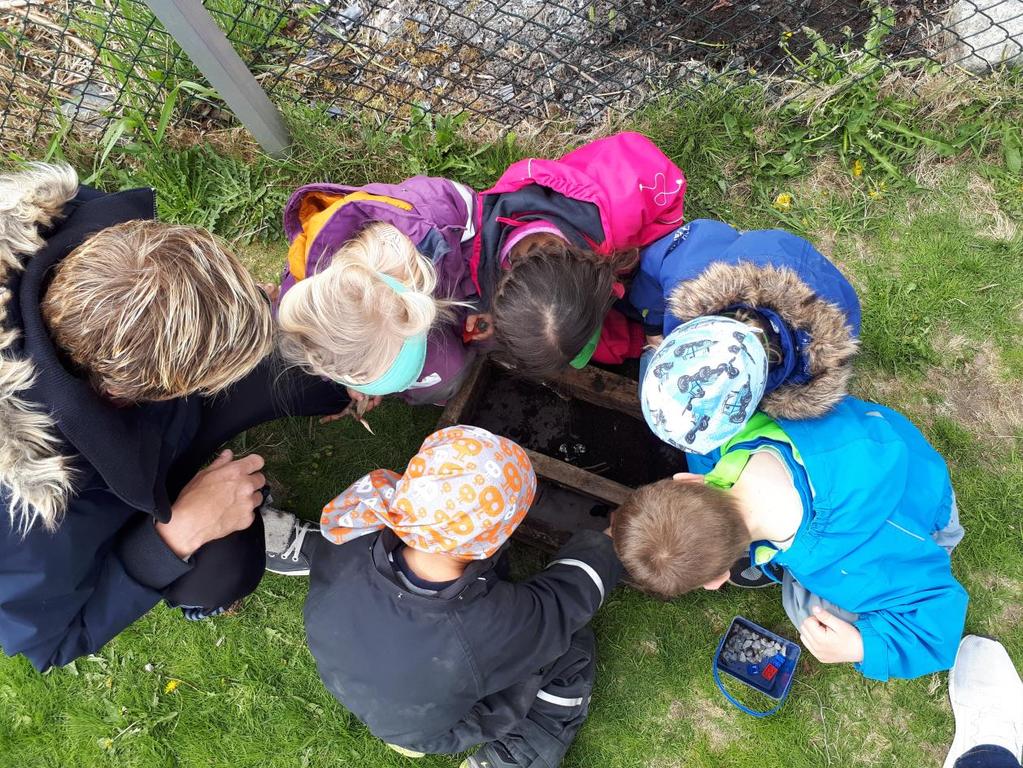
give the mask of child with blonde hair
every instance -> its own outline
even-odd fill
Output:
[[[463,343],[461,329],[464,301],[476,293],[467,269],[473,231],[471,218],[475,194],[465,186],[440,178],[416,177],[396,185],[372,184],[360,189],[327,183],[302,187],[292,197],[285,211],[285,228],[291,244],[278,310],[282,351],[286,359],[312,373],[345,384],[358,399],[399,393],[411,403],[440,403],[453,395],[474,355]]]

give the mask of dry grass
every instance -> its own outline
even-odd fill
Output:
[[[925,377],[929,385],[944,395],[944,403],[936,408],[939,414],[948,417],[981,438],[1005,444],[1012,441],[1023,429],[1023,382],[1013,380],[1005,369],[998,352],[991,341],[982,342],[979,346],[959,336],[951,335],[942,338],[936,338],[933,345],[944,359],[958,359],[964,361],[953,369],[935,367],[930,369]],[[969,349],[977,350],[972,356],[964,359],[962,355]]]
[[[667,714],[668,721],[686,721],[700,734],[706,738],[711,749],[718,751],[727,747],[742,736],[739,719],[741,714],[733,708],[725,709],[717,698],[713,700],[700,696],[686,702],[674,701],[669,707]]]
[[[991,341],[976,343],[959,336],[937,334],[932,340],[942,359],[950,361],[950,366],[930,366],[919,380],[910,380],[871,370],[859,372],[856,389],[870,398],[911,410],[915,420],[932,424],[936,418],[948,419],[960,425],[988,444],[1004,449],[1015,445],[1023,429],[1023,383],[1012,378],[1005,369],[997,350]]]
[[[53,101],[65,102],[74,98],[74,88],[88,81],[97,52],[91,44],[66,31],[66,9],[63,3],[14,0],[0,1],[0,53],[0,83],[9,83],[6,89],[0,88],[0,151],[24,150],[26,137],[34,134],[38,126],[52,110]],[[4,38],[10,39],[13,48],[1,43]]]
[[[997,200],[994,186],[988,181],[975,174],[970,174],[967,185],[968,202],[963,208],[967,222],[975,225],[979,234],[999,240],[1009,240],[1015,238],[1019,232],[1019,224],[1003,212]]]

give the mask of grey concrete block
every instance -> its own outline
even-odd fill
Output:
[[[972,72],[980,73],[1005,64],[1023,64],[1023,0],[958,0],[949,11],[950,30],[958,41],[952,56],[953,62]]]

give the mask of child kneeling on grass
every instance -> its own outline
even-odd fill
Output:
[[[967,595],[951,573],[949,552],[963,538],[946,463],[908,419],[883,406],[846,396],[822,417],[811,420],[772,419],[760,411],[747,419],[739,432],[708,456],[689,456],[689,473],[641,488],[616,512],[613,525],[614,544],[633,581],[666,599],[698,588],[717,589],[724,583],[734,560],[748,550],[754,563],[782,569],[782,603],[808,650],[823,663],[852,663],[869,679],[911,678],[951,667],[966,618]],[[644,381],[644,409],[653,432],[674,446],[692,420],[720,418],[729,380],[725,370],[695,388],[680,371],[676,349],[685,349],[713,371],[737,354],[735,334],[745,327],[737,321],[720,319],[722,328],[736,327],[714,338],[699,319],[672,332],[650,363],[656,379]],[[650,409],[658,411],[662,418],[649,420]]]
[[[609,536],[591,530],[575,534],[544,572],[517,584],[506,580],[497,554],[527,513],[536,492],[536,478],[526,453],[515,443],[473,426],[443,428],[426,439],[403,476],[384,469],[368,474],[325,507],[320,529],[333,546],[321,541],[313,561],[310,590],[305,610],[308,641],[324,683],[334,696],[380,738],[404,754],[456,753],[484,745],[463,763],[464,768],[557,767],[587,714],[595,672],[595,639],[587,625],[622,573]]]
[[[468,267],[472,246],[475,193],[463,185],[446,179],[418,176],[397,184],[370,184],[360,188],[324,183],[304,186],[294,193],[285,208],[284,225],[290,244],[288,262],[282,282],[278,313],[284,359],[314,375],[344,384],[353,398],[375,404],[378,397],[396,393],[411,404],[443,403],[457,390],[476,353],[464,344],[461,331],[466,300],[476,294]]]
[[[683,172],[648,137],[627,131],[590,142],[558,159],[526,158],[507,168],[493,187],[479,194],[477,234],[470,266],[484,312],[492,312],[495,357],[524,374],[542,378],[554,375],[570,366],[581,368],[591,361],[613,364],[641,355],[643,344],[642,328],[613,307],[625,294],[622,281],[635,270],[638,250],[682,225],[686,182]],[[480,316],[468,316],[469,330],[475,328]]]
[[[752,404],[774,418],[806,419],[821,416],[846,395],[860,332],[861,309],[855,290],[838,269],[807,240],[782,230],[756,230],[742,233],[725,223],[701,218],[687,224],[642,250],[639,270],[630,286],[628,300],[635,315],[642,316],[647,342],[655,347],[677,326],[694,318],[714,315],[734,317],[753,329],[768,356],[768,371],[763,398]],[[742,369],[750,358],[740,355],[733,363]],[[697,445],[685,449],[704,454],[697,437]]]

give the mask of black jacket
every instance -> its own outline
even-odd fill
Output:
[[[12,523],[0,529],[0,644],[7,655],[23,654],[40,670],[95,651],[155,605],[162,589],[189,571],[192,566],[176,557],[156,534],[153,519],[168,520],[170,512],[168,473],[197,431],[202,404],[195,398],[123,408],[113,407],[63,364],[42,320],[39,305],[53,267],[88,236],[108,226],[129,220],[155,218],[154,193],[146,188],[108,195],[84,188],[64,206],[59,223],[44,234],[45,244],[35,254],[17,253],[25,271],[8,271],[0,292],[5,303],[0,309],[3,330],[21,332],[3,348],[0,369],[28,360],[34,369],[34,380],[29,387],[2,393],[9,401],[3,416],[7,451],[0,451],[0,504],[5,518],[27,477],[69,496],[63,523],[52,534],[36,524],[24,538]],[[38,430],[22,429],[27,407],[50,415],[50,442],[38,443]],[[22,433],[31,437],[21,447],[15,442]],[[19,408],[9,408],[10,399],[16,397]]]
[[[337,546],[321,540],[313,560],[310,589],[305,609],[308,642],[326,687],[378,737],[386,742],[429,753],[456,753],[503,735],[523,719],[546,681],[545,669],[568,651],[574,633],[585,627],[623,573],[609,537],[594,531],[577,532],[544,571],[518,584],[502,580],[495,571],[496,558],[471,563],[458,581],[435,596],[414,595],[401,585],[387,556],[400,544],[393,532],[383,530]]]

